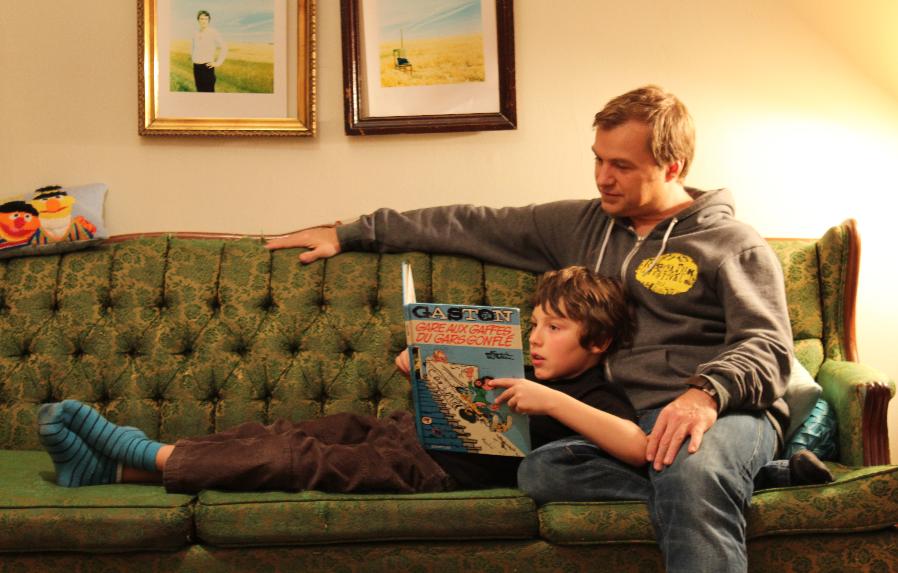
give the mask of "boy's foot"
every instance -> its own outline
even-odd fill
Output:
[[[52,459],[56,472],[58,484],[65,487],[75,487],[113,483],[116,481],[117,465],[115,461],[92,450],[73,432],[66,427],[59,417],[60,403],[42,405],[38,413],[40,442]]]
[[[68,429],[77,435],[88,446],[95,451],[126,466],[151,471],[156,471],[155,457],[163,444],[149,439],[143,432],[136,428],[116,425],[110,422],[94,409],[78,401],[65,399],[54,412],[56,417]]]
[[[822,461],[812,452],[808,450],[801,450],[790,457],[789,462],[791,485],[809,485],[829,483],[834,482],[834,476]]]

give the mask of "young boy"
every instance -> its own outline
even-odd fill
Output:
[[[118,482],[162,482],[168,491],[190,493],[205,489],[252,491],[313,489],[332,492],[373,491],[419,492],[515,485],[519,458],[426,451],[418,443],[412,415],[398,411],[383,419],[347,413],[295,423],[283,420],[267,426],[251,422],[217,434],[181,440],[172,446],[152,441],[136,428],[115,426],[90,407],[74,400],[43,405],[38,413],[40,440],[55,464],[58,484],[70,487]],[[644,466],[646,437],[636,424],[636,413],[621,387],[605,381],[600,370],[603,356],[629,340],[634,326],[630,308],[619,282],[592,274],[581,266],[543,274],[535,291],[530,346],[534,378],[542,383],[521,379],[491,380],[492,387],[506,388],[498,399],[517,411],[531,414],[531,440],[534,448],[569,435],[583,434],[611,455],[637,467]],[[408,352],[397,357],[397,366],[408,375]]]

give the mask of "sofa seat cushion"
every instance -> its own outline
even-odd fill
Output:
[[[52,462],[46,452],[0,450],[0,552],[45,551],[98,551],[175,550],[188,545],[192,530],[192,496],[167,494],[160,486],[122,484],[74,488],[66,488],[56,485]]]
[[[853,469],[833,464],[829,465],[837,478],[835,482],[825,485],[779,488],[759,491],[754,495],[747,515],[749,539],[775,534],[824,533],[871,531],[892,527],[898,522],[898,466],[877,466]],[[624,502],[561,502],[545,504],[539,511],[541,536],[551,542],[561,544],[586,544],[620,542],[654,542],[655,538],[646,504],[642,502],[628,501]]]
[[[196,509],[196,531],[199,542],[221,547],[308,544],[409,540],[448,540],[525,539],[534,537],[538,530],[536,508],[533,501],[515,489],[493,489],[487,490],[422,494],[330,494],[314,491],[292,493],[280,492],[245,493],[213,491],[200,492]]]

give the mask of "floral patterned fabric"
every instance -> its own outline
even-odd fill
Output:
[[[245,421],[299,420],[343,411],[377,415],[411,407],[408,383],[393,368],[392,359],[404,346],[400,288],[400,262],[412,262],[419,299],[520,306],[526,325],[536,276],[466,258],[415,253],[396,255],[349,253],[307,266],[296,263],[296,251],[266,251],[261,241],[146,236],[62,256],[19,258],[0,261],[0,569],[18,570],[82,570],[90,558],[90,570],[151,570],[240,571],[264,568],[374,570],[519,569],[571,570],[656,571],[662,564],[644,503],[551,504],[539,510],[515,489],[417,496],[202,492],[198,497],[168,495],[158,486],[103,486],[69,490],[55,486],[49,458],[39,450],[34,419],[40,404],[70,398],[86,401],[115,422],[137,426],[163,442],[224,429]],[[752,571],[881,571],[898,544],[895,467],[865,468],[862,417],[869,383],[884,384],[894,394],[894,384],[866,365],[846,362],[843,301],[848,245],[845,227],[836,227],[819,240],[775,240],[770,243],[783,264],[797,357],[824,388],[823,396],[838,413],[840,480],[831,486],[759,491],[748,514]]]
[[[70,489],[56,486],[51,458],[41,451],[18,451],[0,450],[0,571],[4,570],[5,559],[2,551],[127,551],[176,550],[186,547],[192,534],[193,522],[192,496],[166,494],[161,487],[140,485],[110,485]]]
[[[534,502],[516,489],[496,489],[491,490],[429,494],[331,494],[316,492],[285,493],[281,492],[251,493],[201,492],[196,509],[197,537],[202,542],[217,546],[302,545],[322,543],[420,540],[425,539],[434,541],[496,539],[529,539],[535,537],[538,529],[538,518]]]
[[[92,554],[59,553],[55,554],[18,553],[1,555],[3,570],[41,573],[83,571],[94,573],[118,573],[122,571],[178,571],[184,573],[243,573],[249,571],[348,571],[362,573],[405,572],[440,573],[451,571],[501,572],[508,571],[535,571],[585,573],[604,571],[619,573],[657,573],[664,570],[660,552],[655,544],[625,543],[579,546],[556,545],[540,540],[496,540],[473,543],[448,541],[439,544],[407,542],[370,544],[366,543],[298,547],[220,548],[198,545],[177,552]],[[749,542],[749,573],[888,573],[896,571],[895,556],[898,552],[898,537],[892,530],[839,536],[787,535],[762,538]]]

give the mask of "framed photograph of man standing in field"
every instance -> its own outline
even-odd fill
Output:
[[[513,0],[341,0],[342,20],[345,125],[346,133],[352,135],[516,129]]]
[[[313,68],[315,59],[315,0],[139,0],[139,134],[144,135],[315,135],[315,91]]]

